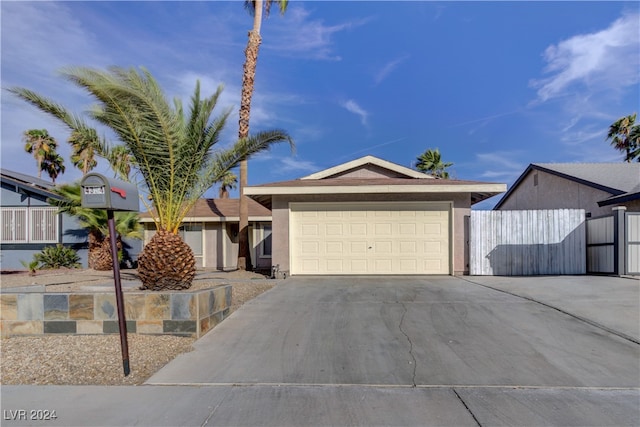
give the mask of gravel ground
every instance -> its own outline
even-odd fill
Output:
[[[24,337],[9,337],[0,339],[1,370],[0,384],[45,385],[140,385],[158,370],[181,353],[191,351],[195,338],[171,336],[161,336],[128,334],[128,342],[131,372],[126,378],[123,373],[119,334],[81,336],[77,335]],[[194,282],[193,289],[211,285],[211,281],[221,278],[233,286],[231,312],[235,311],[241,305],[273,287],[278,282],[271,280],[257,280],[265,277],[246,272],[219,273],[209,274]],[[51,276],[53,272],[48,275],[32,276],[22,278],[32,284],[47,284],[47,291],[67,292],[93,280],[82,282],[59,284],[60,276],[56,282]],[[8,276],[2,274],[2,287],[18,286],[20,281],[12,274],[11,280],[5,280]],[[104,278],[104,274],[90,272],[91,277],[96,276]]]

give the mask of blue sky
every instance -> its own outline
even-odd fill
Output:
[[[429,148],[439,148],[445,161],[453,162],[453,178],[511,184],[530,162],[621,162],[622,156],[604,141],[608,127],[615,119],[640,110],[640,7],[638,2],[480,2],[292,1],[284,17],[275,12],[264,21],[250,129],[285,128],[297,142],[294,154],[285,145],[249,160],[249,184],[256,184],[293,179],[369,154],[413,168],[417,156]],[[64,66],[146,66],[162,84],[168,96],[188,98],[199,78],[205,93],[212,93],[221,82],[225,87],[220,106],[234,108],[221,145],[229,144],[237,134],[237,115],[247,33],[253,23],[241,2],[125,2],[1,2],[1,86],[24,86],[56,100],[79,113],[92,103],[83,93],[59,77],[57,71]],[[69,158],[68,133],[53,120],[4,91],[1,95],[1,167],[37,175],[35,161],[23,150],[22,133],[29,128],[45,128],[58,139],[62,156]],[[67,171],[58,181],[77,181],[82,174],[67,161]],[[105,161],[95,171],[111,175]],[[494,198],[480,206],[491,207],[499,198]]]

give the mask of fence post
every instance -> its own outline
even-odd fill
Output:
[[[614,274],[619,276],[625,274],[625,262],[626,258],[625,247],[625,215],[626,207],[622,206],[612,207],[614,218]]]

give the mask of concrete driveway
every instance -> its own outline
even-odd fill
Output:
[[[640,346],[638,338],[640,319],[640,281],[582,276],[549,278],[451,277],[292,277],[244,306],[195,343],[195,351],[181,355],[150,378],[143,387],[2,386],[3,425],[292,426],[477,426],[500,425],[533,426],[637,426],[640,419]],[[56,409],[59,418],[49,424],[15,417],[18,410]]]
[[[251,395],[249,406],[265,404],[261,418],[234,418],[239,424],[258,425],[273,413],[275,426],[284,414],[277,409],[283,399],[296,401],[297,414],[314,414],[321,400],[327,412],[334,407],[325,402],[359,407],[353,399],[371,397],[400,418],[378,418],[381,424],[426,425],[430,424],[475,425],[636,425],[640,416],[640,346],[636,340],[640,305],[638,281],[604,278],[608,286],[594,286],[600,278],[555,278],[546,281],[544,293],[527,292],[528,287],[539,286],[541,278],[517,279],[490,277],[293,277],[248,304],[196,343],[196,351],[180,356],[147,381],[156,385],[244,386],[244,397]],[[564,283],[578,290],[581,281],[590,283],[589,301],[578,304]],[[620,301],[627,307],[618,316],[627,316],[625,321],[614,320]],[[420,409],[396,414],[408,402]],[[293,424],[303,423],[304,417],[293,420]],[[611,298],[612,289],[616,289],[617,297]]]

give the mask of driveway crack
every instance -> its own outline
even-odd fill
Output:
[[[482,426],[479,421],[471,410],[462,398],[458,393],[455,388],[451,389],[458,399],[461,402],[478,426],[482,427]]]
[[[403,325],[405,317],[407,313],[407,308],[404,302],[399,302],[402,306],[404,310],[399,323],[399,329],[406,338],[409,343],[409,354],[412,360],[410,363],[413,367],[412,378],[412,387],[416,388],[416,378],[417,364],[416,359],[413,353],[413,344],[411,339],[407,333],[403,329]]]

